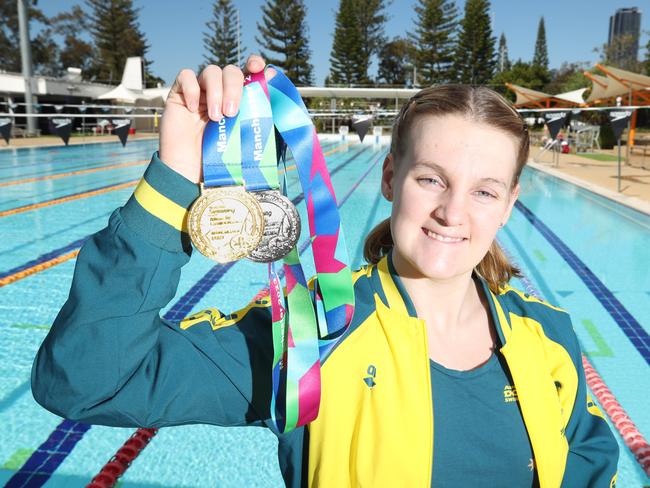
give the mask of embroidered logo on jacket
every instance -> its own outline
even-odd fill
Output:
[[[377,383],[373,380],[376,378],[376,367],[373,365],[369,365],[367,371],[368,376],[362,379],[371,390],[376,384]]]
[[[506,385],[503,390],[504,400],[504,402],[514,402],[518,400],[516,389],[515,387],[510,385]]]

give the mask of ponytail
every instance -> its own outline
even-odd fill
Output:
[[[495,240],[492,243],[487,253],[476,267],[475,270],[487,282],[490,289],[493,293],[499,293],[499,289],[505,287],[512,277],[522,277],[521,272],[518,268],[511,264],[504,252]]]
[[[387,218],[372,229],[365,240],[363,254],[366,261],[370,264],[376,264],[393,248],[393,241],[390,226],[390,218]]]
[[[520,277],[521,273],[519,269],[510,263],[504,252],[495,240],[491,245],[487,253],[476,267],[475,271],[487,282],[490,289],[493,293],[498,293],[501,288],[505,287],[512,277]],[[371,230],[365,240],[363,252],[365,260],[370,264],[377,264],[393,247],[393,241],[390,226],[390,217],[381,222]]]

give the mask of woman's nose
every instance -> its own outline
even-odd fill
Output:
[[[452,190],[448,188],[441,196],[433,213],[434,218],[442,225],[449,226],[457,226],[465,223],[467,212],[467,200],[465,194],[462,192]]]

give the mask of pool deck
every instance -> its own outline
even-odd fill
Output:
[[[559,163],[556,167],[551,162],[552,155],[546,153],[538,158],[538,162],[533,162],[533,158],[539,151],[539,147],[531,148],[531,159],[528,164],[534,168],[560,178],[642,212],[650,215],[650,170],[637,166],[626,165],[623,159],[621,166],[621,191],[617,192],[617,161],[603,161],[576,154],[560,154]],[[600,150],[598,154],[616,156],[616,150]],[[626,150],[623,148],[622,155],[624,160]]]

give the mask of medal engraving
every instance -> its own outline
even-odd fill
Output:
[[[246,256],[257,247],[262,237],[264,229],[264,217],[258,201],[241,187],[229,187],[207,188],[202,187],[201,194],[190,209],[188,220],[188,230],[194,246],[207,257],[221,263],[225,263],[238,260]]]
[[[271,262],[282,258],[290,252],[298,240],[301,231],[300,218],[296,209],[289,199],[275,190],[256,192],[254,194],[261,206],[264,216],[264,234],[258,246],[248,255],[248,259],[257,262]]]

